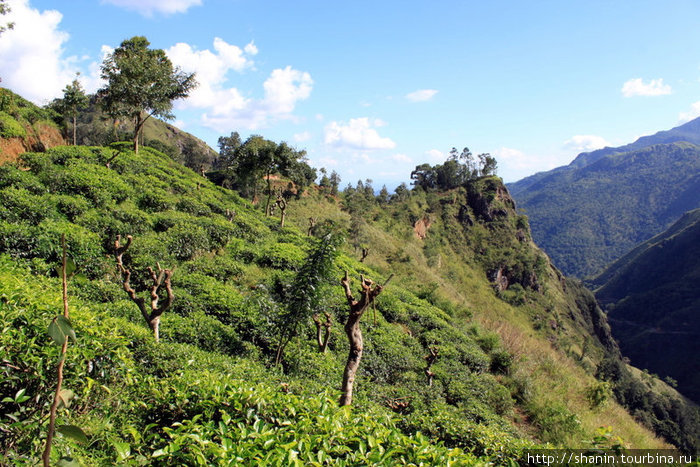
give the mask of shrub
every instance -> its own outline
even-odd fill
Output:
[[[86,199],[80,196],[73,196],[58,194],[56,195],[52,195],[51,200],[55,205],[57,210],[67,218],[71,222],[75,221],[77,217],[81,216],[90,209],[90,204]]]
[[[296,245],[289,243],[274,243],[261,250],[256,262],[261,266],[270,267],[280,269],[298,269],[303,262],[306,256],[305,252]]]
[[[175,207],[176,210],[197,216],[208,216],[212,214],[211,209],[206,205],[192,198],[186,197],[182,197],[177,203]]]
[[[167,242],[168,248],[172,255],[179,260],[183,261],[192,259],[198,254],[209,251],[210,247],[209,237],[203,228],[193,223],[179,223],[165,232],[160,234],[163,240]]]
[[[8,114],[3,111],[0,111],[0,137],[5,138],[24,138],[26,135],[26,131],[22,125],[14,118]]]
[[[148,189],[144,189],[138,197],[137,204],[140,209],[150,212],[156,212],[165,211],[171,208],[171,205],[166,193],[159,190]]]
[[[53,206],[46,197],[38,196],[33,194],[22,188],[9,187],[4,189],[0,190],[0,219],[5,220],[12,223],[25,222],[36,225],[42,220],[47,217],[56,216],[55,211],[51,213]]]

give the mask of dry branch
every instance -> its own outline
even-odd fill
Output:
[[[423,357],[427,363],[427,368],[425,369],[425,373],[428,381],[428,385],[432,386],[434,376],[436,375],[432,372],[431,368],[434,363],[438,357],[438,346],[433,347],[429,347],[429,354]]]
[[[330,313],[325,312],[326,320],[325,322],[321,321],[317,313],[313,315],[313,319],[317,329],[317,343],[319,348],[319,352],[325,353],[327,348],[330,336],[330,331],[332,324],[332,318]],[[322,331],[325,327],[325,334],[322,333]]]
[[[148,270],[151,281],[151,285],[149,289],[150,301],[148,304],[144,298],[140,297],[130,284],[131,275],[131,271],[126,268],[123,263],[123,255],[131,245],[133,239],[131,235],[127,235],[127,241],[125,245],[121,245],[121,236],[118,234],[115,244],[115,256],[118,267],[122,276],[122,282],[123,288],[127,293],[130,298],[138,307],[151,330],[153,331],[156,342],[159,342],[159,331],[160,317],[172,304],[174,296],[171,284],[172,270],[168,269],[162,269],[159,263],[157,263],[158,273],[148,266]],[[166,300],[159,307],[159,292],[162,286],[166,289],[167,296]]]

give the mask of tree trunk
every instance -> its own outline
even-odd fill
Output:
[[[322,322],[317,314],[313,314],[313,320],[317,328],[317,342],[320,353],[325,353],[328,345],[330,336],[330,332],[332,325],[332,320],[330,312],[325,312],[326,320],[325,322]],[[325,328],[325,335],[323,332],[323,328]]]
[[[171,307],[174,299],[174,295],[171,284],[172,270],[166,269],[162,269],[159,263],[157,263],[157,273],[152,267],[147,267],[152,283],[149,290],[150,298],[150,306],[144,298],[138,296],[136,291],[132,287],[130,283],[131,271],[124,266],[122,257],[131,245],[132,241],[132,235],[127,235],[127,244],[121,245],[121,236],[118,234],[114,246],[116,262],[122,277],[122,285],[124,290],[140,310],[144,319],[153,333],[156,342],[159,342],[159,330],[160,318],[163,313]],[[159,305],[160,298],[158,293],[162,286],[166,289],[167,296],[165,302]]]
[[[142,113],[140,112],[135,115],[135,127],[133,139],[133,148],[135,153],[138,154],[139,146],[139,137],[146,119],[142,119]]]
[[[385,286],[377,285],[372,288],[374,284],[370,279],[366,279],[361,274],[361,296],[359,300],[355,300],[350,289],[350,283],[347,270],[344,277],[341,281],[350,310],[344,328],[349,341],[350,349],[343,376],[341,391],[340,406],[351,405],[352,401],[355,376],[360,363],[363,351],[363,339],[359,323],[361,317],[372,302],[381,292]]]
[[[148,322],[149,326],[152,331],[154,335],[155,341],[157,344],[159,341],[159,332],[160,316],[156,316]]]
[[[361,360],[363,352],[363,338],[359,323],[362,313],[351,313],[345,326],[345,331],[350,344],[350,348],[348,357],[343,375],[342,390],[340,401],[341,406],[351,405],[352,402],[355,376]]]
[[[73,115],[73,145],[75,146],[77,145],[76,140],[77,142],[77,134],[76,130],[77,122],[77,115],[75,112]]]
[[[271,184],[270,175],[271,177],[271,172],[268,170],[266,177],[267,183],[267,198],[266,202],[265,211],[266,216],[270,216],[271,215],[270,211],[270,207],[272,195]]]

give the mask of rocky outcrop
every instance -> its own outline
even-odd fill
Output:
[[[67,144],[58,128],[47,123],[42,122],[38,122],[26,129],[27,136],[22,138],[18,137],[4,139],[0,137],[0,163],[15,162],[19,156],[25,152],[42,152],[53,147]]]
[[[488,178],[468,186],[467,201],[469,206],[477,217],[482,220],[487,222],[491,222],[499,218],[505,217],[510,214],[515,214],[515,202],[500,179],[492,178]]]
[[[413,227],[415,232],[416,236],[422,240],[426,239],[427,233],[432,223],[432,222],[429,216],[425,215],[423,218],[419,219],[415,222]]]

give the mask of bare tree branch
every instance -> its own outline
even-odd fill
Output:
[[[125,245],[121,246],[121,236],[118,234],[115,244],[115,256],[118,267],[122,276],[122,282],[123,288],[127,293],[130,298],[138,307],[141,312],[143,317],[153,332],[156,342],[159,342],[159,331],[160,317],[172,304],[174,299],[174,295],[171,284],[172,270],[168,269],[162,269],[159,263],[157,263],[158,273],[152,268],[148,266],[148,271],[151,281],[151,285],[149,289],[150,301],[150,305],[147,305],[145,299],[139,296],[130,284],[131,271],[126,268],[123,263],[123,255],[131,245],[133,239],[131,235],[127,235],[127,241]],[[159,306],[160,297],[159,292],[163,286],[167,293],[165,301]]]

